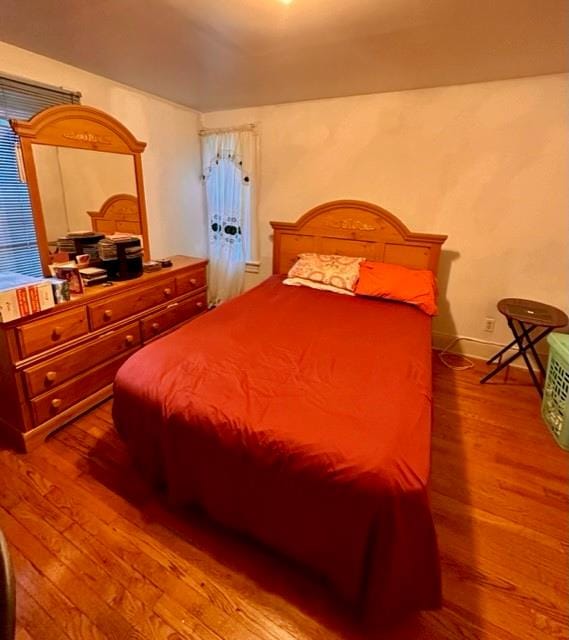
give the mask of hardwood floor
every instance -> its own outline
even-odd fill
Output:
[[[222,530],[198,514],[173,513],[137,476],[112,425],[109,401],[56,434],[43,446],[26,456],[0,450],[0,524],[10,544],[17,580],[18,639],[141,638],[218,640],[257,639],[362,639],[329,592],[277,557]],[[484,366],[456,373],[443,367],[435,357],[432,501],[443,566],[444,609],[420,615],[376,636],[388,640],[455,639],[501,639],[508,640],[568,638],[568,563],[569,553],[568,456],[556,446],[540,420],[538,396],[521,373],[481,386],[478,381]]]

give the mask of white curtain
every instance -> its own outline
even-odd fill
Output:
[[[243,288],[246,262],[255,253],[253,249],[256,242],[255,231],[254,193],[255,185],[256,135],[252,128],[242,130],[202,132],[202,155],[203,179],[205,186],[208,223],[209,265],[209,276],[208,285],[210,305],[217,305],[241,293]]]

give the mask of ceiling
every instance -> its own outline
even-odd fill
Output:
[[[331,97],[467,83],[569,71],[569,2],[562,0],[1,0],[0,39],[203,111]]]

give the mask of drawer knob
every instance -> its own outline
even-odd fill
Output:
[[[51,407],[56,410],[57,410],[61,407],[62,403],[62,400],[58,398],[55,398],[51,400]]]
[[[195,278],[190,278],[189,282],[190,282],[191,285],[195,287],[197,284],[197,279]]]
[[[167,288],[164,288],[163,292],[166,297],[168,297],[172,295],[172,291],[170,287],[165,287]]]
[[[55,341],[60,339],[62,335],[63,331],[62,327],[59,326],[55,326],[52,331],[51,338]]]
[[[57,375],[56,371],[48,371],[45,376],[45,380],[47,384],[52,383],[56,380],[57,376]]]
[[[130,334],[127,334],[125,338],[125,343],[128,345],[132,345],[134,342],[134,336]]]
[[[204,305],[203,301],[199,301],[195,303],[197,308],[202,308]]]
[[[106,320],[110,320],[112,317],[112,310],[110,309],[105,309],[103,313],[103,318]]]
[[[151,327],[154,332],[158,332],[160,328],[160,326],[158,322],[154,322],[151,326]]]

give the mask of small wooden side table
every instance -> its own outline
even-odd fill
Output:
[[[497,363],[496,367],[481,379],[479,383],[484,383],[513,362],[519,357],[523,357],[533,383],[539,394],[543,396],[543,386],[537,376],[527,352],[531,352],[540,371],[543,379],[546,373],[544,366],[534,346],[556,328],[564,327],[569,321],[567,315],[560,309],[536,301],[513,298],[507,298],[499,301],[497,305],[498,311],[505,316],[509,327],[515,339],[490,358],[486,364]],[[502,356],[510,349],[517,345],[519,351],[506,359],[502,361]]]

